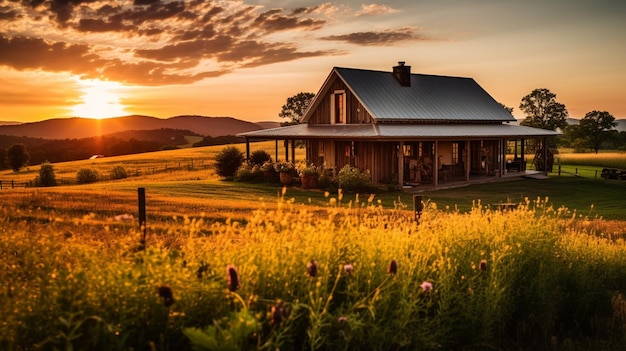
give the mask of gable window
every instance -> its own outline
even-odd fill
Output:
[[[346,124],[346,118],[345,95],[345,91],[341,90],[336,90],[331,96],[331,124]]]

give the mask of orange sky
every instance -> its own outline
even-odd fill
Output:
[[[593,109],[607,111],[617,118],[626,118],[626,3],[608,0],[559,2],[538,0],[522,1],[419,1],[411,0],[374,3],[295,1],[94,1],[90,0],[52,1],[9,2],[0,1],[0,121],[30,121],[73,116],[101,118],[130,114],[140,114],[165,118],[185,114],[233,117],[253,121],[280,120],[278,114],[287,97],[302,91],[316,92],[334,65],[387,71],[399,61],[406,61],[414,73],[472,77],[498,101],[515,109],[514,116],[524,117],[517,108],[522,97],[536,88],[547,88],[557,95],[557,101],[565,104],[571,117],[580,118]]]

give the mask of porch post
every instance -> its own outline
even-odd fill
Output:
[[[435,187],[439,186],[438,185],[438,174],[439,164],[438,145],[438,140],[435,140],[435,149],[433,163],[433,182]]]
[[[465,156],[464,162],[465,166],[465,178],[466,182],[469,182],[470,172],[470,154],[471,156],[470,149],[470,141],[466,139],[465,145],[465,149],[466,151],[464,156]]]
[[[525,140],[523,137],[521,140],[521,151],[520,149],[521,155],[521,159],[523,160],[524,164],[524,171],[526,170],[525,149]]]
[[[547,139],[545,136],[542,141],[543,153],[543,169],[546,175],[547,175],[548,171],[548,167],[547,169],[548,164],[547,157],[548,153],[547,144]]]
[[[249,138],[247,137],[245,137],[246,149],[246,160],[250,160],[250,147]]]
[[[288,162],[289,162],[289,147],[288,149],[289,144],[289,140],[287,139],[284,140],[285,154],[285,161]]]
[[[506,154],[506,139],[501,139],[500,142],[500,147],[499,166],[499,178],[503,177],[505,166],[505,162],[506,162],[505,158]]]
[[[398,157],[398,178],[399,188],[401,189],[403,188],[404,180],[404,142],[400,140],[399,144]]]
[[[292,161],[295,165],[296,160],[295,159],[295,140],[292,139],[291,142],[291,155]]]
[[[278,162],[279,160],[279,154],[278,139],[276,139],[275,142],[275,162]]]

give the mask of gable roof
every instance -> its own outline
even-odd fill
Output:
[[[377,122],[501,122],[510,122],[515,121],[514,117],[489,95],[483,88],[470,78],[417,74],[410,74],[410,86],[402,86],[390,72],[334,67],[324,84],[304,116],[303,122],[307,122],[316,107],[325,96],[334,78],[341,79],[373,118]]]

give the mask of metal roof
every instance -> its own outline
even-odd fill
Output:
[[[413,124],[351,125],[313,125],[302,124],[291,126],[247,132],[238,135],[251,138],[268,139],[296,139],[319,138],[348,139],[434,139],[499,138],[546,137],[560,135],[560,133],[555,131],[509,124],[429,124],[417,125]]]
[[[392,121],[515,121],[514,117],[497,102],[478,84],[472,78],[455,77],[419,74],[410,74],[411,83],[410,87],[401,86],[391,72],[336,67],[332,70],[339,76],[377,122]]]

